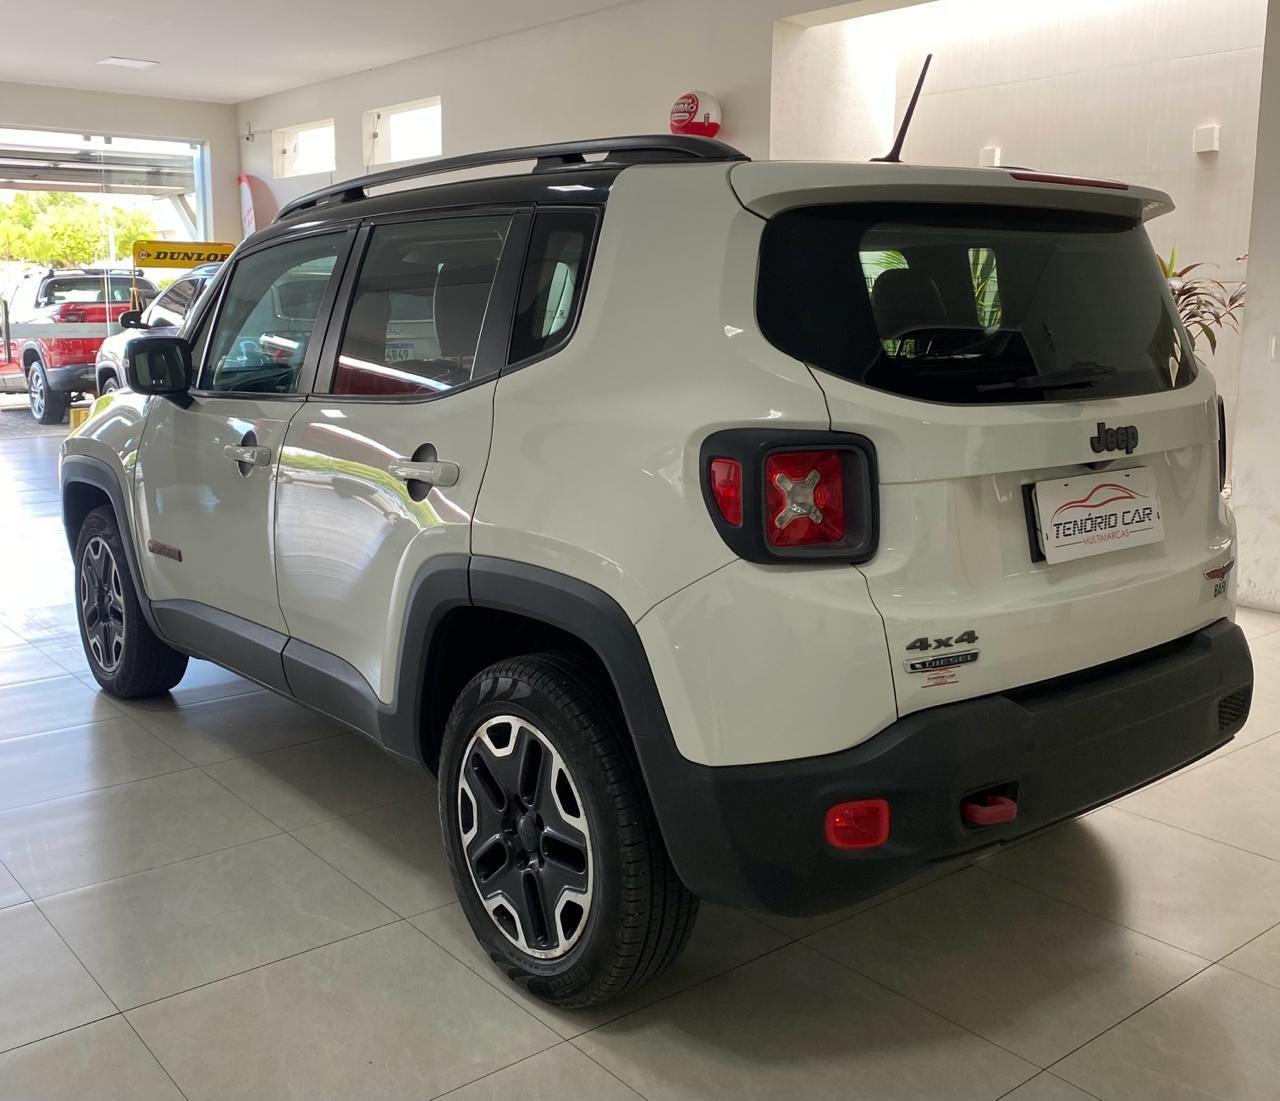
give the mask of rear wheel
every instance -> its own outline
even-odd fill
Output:
[[[121,536],[111,509],[104,505],[89,513],[81,527],[76,546],[77,615],[84,648],[92,674],[105,691],[121,699],[160,695],[175,686],[184,675],[188,659],[161,641],[146,623],[130,573]]]
[[[114,374],[106,376],[103,381],[100,390],[101,394],[109,393],[120,389],[120,383]]]
[[[65,418],[68,404],[67,395],[50,389],[43,364],[39,360],[35,360],[29,369],[27,378],[29,402],[33,417],[41,424],[59,424]]]
[[[673,870],[627,743],[628,733],[617,709],[584,664],[569,656],[544,654],[506,660],[481,671],[462,691],[447,724],[441,755],[439,795],[441,821],[455,887],[473,932],[497,965],[532,994],[557,1005],[580,1007],[603,1003],[662,972],[677,957],[693,929],[698,905]]]

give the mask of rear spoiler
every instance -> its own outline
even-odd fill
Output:
[[[744,207],[766,218],[798,206],[870,202],[973,204],[1071,210],[1110,214],[1142,222],[1174,210],[1170,196],[1157,190],[1110,181],[1048,174],[1014,168],[961,169],[885,163],[771,162],[736,163],[729,171],[730,183]]]

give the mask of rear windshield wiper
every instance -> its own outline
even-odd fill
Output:
[[[1076,388],[1090,386],[1100,379],[1115,375],[1118,368],[1098,363],[1081,363],[1068,368],[1026,376],[1006,381],[977,385],[976,390],[980,392],[1011,390],[1050,390]]]

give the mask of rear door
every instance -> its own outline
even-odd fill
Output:
[[[1214,381],[1194,360],[1144,230],[1136,219],[1101,213],[975,205],[847,204],[787,210],[772,219],[762,246],[760,321],[771,342],[810,363],[828,401],[833,427],[862,433],[875,443],[879,465],[880,549],[862,569],[885,624],[900,713],[1030,683],[1100,664],[1180,637],[1229,613],[1230,584],[1209,576],[1233,560],[1233,527],[1219,494]]]
[[[290,424],[284,443],[276,499],[276,576],[284,618],[292,637],[349,663],[384,701],[392,700],[401,621],[421,566],[443,555],[470,553],[470,525],[489,452],[494,388],[504,357],[529,217],[517,209],[381,220],[364,227],[342,296],[341,321],[330,328],[314,393]]]
[[[216,609],[282,634],[285,629],[276,590],[274,562],[275,484],[285,430],[309,391],[332,298],[354,230],[334,230],[269,242],[238,257],[226,280],[209,331],[197,337],[195,349],[197,380],[188,405],[152,398],[137,458],[134,487],[141,519],[141,560],[149,594],[155,602],[185,601],[184,605],[156,611],[167,633],[181,631]],[[202,654],[201,638],[180,639]]]

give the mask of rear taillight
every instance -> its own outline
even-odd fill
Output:
[[[771,545],[781,547],[809,546],[839,543],[845,536],[845,494],[841,453],[833,451],[774,452],[765,460],[765,500],[766,538]]]
[[[742,468],[739,460],[721,457],[712,459],[709,468],[710,491],[721,516],[727,523],[735,527],[741,527],[743,511],[742,484]]]
[[[878,535],[875,451],[867,438],[849,433],[792,430],[732,429],[714,433],[702,445],[700,466],[704,498],[714,524],[727,545],[743,560],[766,563],[788,560],[831,560],[862,562],[874,556]]]
[[[54,320],[58,322],[79,323],[84,320],[84,310],[82,306],[74,303],[64,303],[55,311]]]

